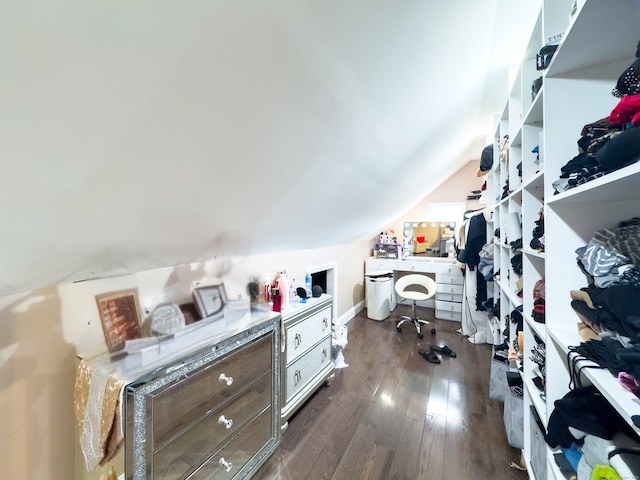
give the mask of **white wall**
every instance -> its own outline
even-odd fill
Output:
[[[479,160],[471,160],[453,174],[443,183],[409,210],[404,213],[387,227],[394,230],[399,239],[402,239],[403,226],[403,222],[408,221],[422,221],[429,220],[427,213],[429,203],[466,202],[466,209],[475,209],[480,208],[478,200],[465,200],[467,196],[474,190],[480,190],[484,180],[476,176],[479,166]]]

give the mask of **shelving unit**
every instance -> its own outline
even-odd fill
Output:
[[[556,401],[568,392],[570,378],[566,357],[569,348],[582,342],[577,327],[579,319],[571,307],[569,292],[587,286],[586,278],[576,265],[576,249],[587,244],[598,229],[615,227],[620,221],[640,215],[640,164],[634,164],[556,195],[552,183],[559,178],[561,167],[578,154],[577,141],[584,126],[608,116],[619,100],[610,93],[621,73],[633,62],[636,44],[640,38],[640,0],[619,0],[614,6],[603,0],[580,0],[575,15],[570,16],[572,0],[542,0],[540,11],[521,64],[503,110],[496,116],[494,166],[487,184],[491,189],[487,197],[493,210],[493,228],[500,228],[499,238],[488,231],[488,241],[494,241],[495,270],[500,270],[500,278],[495,281],[494,294],[500,298],[500,318],[504,320],[518,304],[523,306],[524,358],[522,373],[524,388],[524,456],[530,478],[536,480],[560,480],[564,478],[555,463],[552,450],[545,445],[546,459],[540,467],[536,454],[536,428],[529,411],[532,405],[546,428]],[[639,399],[623,388],[607,370],[583,369],[583,379],[596,387],[634,430],[640,439],[640,430],[631,423],[631,415],[640,413]],[[546,383],[544,396],[533,382],[535,363],[528,357],[536,337],[544,341],[546,349]],[[536,282],[545,278],[545,323],[535,322],[532,314],[534,303],[532,294]],[[509,243],[522,237],[522,298],[517,297],[516,282],[518,277],[511,267],[512,250]],[[536,54],[550,39],[560,37],[559,46],[546,70],[536,70]],[[540,252],[530,246],[535,225],[541,211],[544,215],[545,249]],[[531,84],[539,77],[543,77],[542,87],[532,96]],[[539,160],[533,150],[537,145]],[[508,183],[508,196],[503,195]]]

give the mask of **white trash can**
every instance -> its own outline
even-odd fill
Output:
[[[393,271],[374,271],[369,273],[365,274],[365,290],[367,314],[368,318],[380,321],[384,320],[390,316],[391,309],[393,311],[394,289]]]

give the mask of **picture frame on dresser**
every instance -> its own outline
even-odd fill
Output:
[[[110,353],[118,352],[124,349],[126,340],[138,339],[142,337],[142,331],[140,323],[140,311],[138,297],[138,290],[134,288],[98,294],[95,298],[99,314],[107,348]]]
[[[223,282],[219,284],[201,285],[196,285],[193,289],[193,296],[196,307],[201,318],[206,318],[221,312],[228,302],[228,299]]]

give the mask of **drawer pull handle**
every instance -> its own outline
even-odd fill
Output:
[[[297,348],[302,344],[302,340],[301,335],[300,333],[296,333],[295,337],[294,338],[295,344],[295,348]]]
[[[218,420],[218,423],[225,426],[226,429],[230,429],[233,425],[233,421],[232,419],[228,419],[223,415],[221,415]]]
[[[229,472],[232,468],[233,466],[231,462],[229,462],[225,461],[224,457],[222,457],[219,462],[219,465],[223,466],[226,470],[226,472]]]
[[[224,383],[226,383],[227,386],[231,386],[233,382],[233,378],[232,377],[228,377],[223,373],[221,373],[219,377],[219,382]]]
[[[302,379],[301,373],[300,370],[296,370],[294,376],[294,385],[297,386],[298,384]]]
[[[323,318],[323,323],[324,327],[323,330],[327,328],[328,326],[328,318],[326,317]]]
[[[327,356],[327,349],[325,348],[323,348],[322,353],[322,357],[323,361],[326,360]]]

